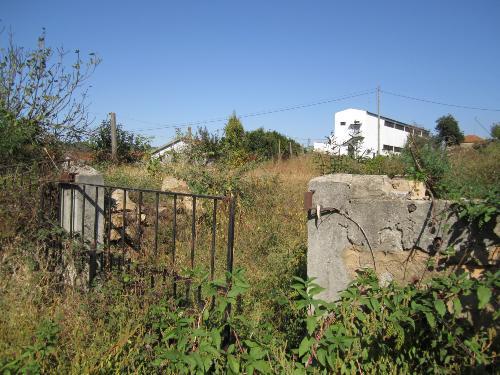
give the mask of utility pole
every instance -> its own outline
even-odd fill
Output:
[[[112,112],[110,114],[111,140],[111,154],[112,160],[116,162],[117,160],[117,139],[116,118],[116,113]]]
[[[292,153],[292,145],[290,140],[289,143],[289,156],[291,160],[293,154]]]
[[[377,88],[377,130],[378,134],[377,151],[377,155],[380,155],[381,151],[381,137],[380,118],[380,85],[378,85]]]
[[[278,140],[278,161],[282,160],[281,159],[281,143],[279,138]]]

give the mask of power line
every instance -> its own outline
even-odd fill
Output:
[[[245,118],[261,116],[282,112],[295,110],[341,101],[349,99],[374,93],[374,89],[346,95],[338,98],[322,100],[311,103],[291,106],[287,107],[250,113],[238,116],[240,118]],[[172,128],[180,128],[192,126],[201,125],[225,121],[226,121],[230,118],[226,116],[217,118],[197,121],[173,124],[167,124],[157,127],[151,128],[135,129],[138,131],[149,131]],[[141,120],[140,120],[142,122],[146,122]]]
[[[490,130],[489,130],[479,121],[477,117],[474,118],[477,123],[481,126],[481,129],[482,127],[484,131],[485,130],[489,137],[490,136],[492,135]]]
[[[485,108],[463,105],[453,104],[440,102],[432,100],[414,97],[387,91],[383,90],[380,91],[384,93],[390,95],[404,98],[422,102],[445,106],[465,109],[476,110],[485,111],[500,112],[500,109],[489,108]]]

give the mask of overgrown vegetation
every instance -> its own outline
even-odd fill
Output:
[[[486,273],[480,280],[471,279],[464,273],[451,273],[430,281],[381,287],[372,272],[362,272],[336,303],[327,303],[317,299],[318,287],[305,275],[305,254],[306,250],[305,217],[301,207],[301,194],[312,175],[312,159],[308,156],[277,163],[271,162],[246,171],[201,168],[179,171],[195,191],[220,193],[230,191],[239,194],[236,245],[236,264],[247,269],[230,275],[231,285],[225,278],[205,284],[202,303],[188,306],[179,305],[168,292],[170,285],[160,284],[135,293],[133,278],[118,274],[97,282],[89,293],[62,284],[54,269],[45,261],[43,244],[55,235],[45,229],[9,242],[4,242],[0,304],[3,312],[0,323],[0,368],[5,372],[107,373],[111,372],[166,373],[395,373],[408,372],[421,373],[494,372],[498,347],[498,273]],[[137,167],[111,167],[115,176],[120,172],[123,184],[134,185],[149,178],[153,188],[162,181]],[[227,317],[224,310],[229,302],[233,305],[232,313]],[[240,177],[234,179],[227,177],[232,173]],[[170,169],[153,173],[170,173]]]
[[[469,279],[466,274],[445,276],[434,279],[423,285],[411,284],[406,286],[390,285],[381,287],[373,271],[362,271],[357,279],[342,293],[340,301],[330,304],[316,298],[321,289],[311,281],[297,277],[286,294],[274,296],[272,301],[277,307],[292,312],[285,324],[280,326],[276,314],[257,321],[245,309],[226,314],[228,303],[236,307],[240,298],[247,299],[250,286],[239,269],[226,280],[210,282],[205,300],[200,306],[182,307],[160,294],[132,295],[125,284],[112,282],[85,295],[67,291],[62,294],[37,290],[25,291],[33,298],[30,310],[13,320],[12,307],[6,305],[0,332],[2,337],[20,325],[35,328],[36,334],[19,341],[19,333],[15,337],[18,348],[11,341],[6,348],[3,341],[0,367],[4,373],[29,372],[68,372],[105,373],[112,372],[157,373],[309,373],[326,372],[347,374],[360,372],[367,373],[494,373],[498,348],[498,300],[499,274],[488,273],[481,281]],[[41,285],[43,278],[30,281]],[[43,320],[29,318],[44,316]]]
[[[238,168],[243,166],[248,163],[259,161],[285,159],[302,154],[304,151],[301,145],[294,140],[281,134],[276,131],[267,131],[261,128],[251,131],[245,131],[242,122],[234,112],[228,119],[224,129],[224,133],[222,137],[215,133],[211,133],[205,128],[199,128],[192,137],[190,133],[184,134],[181,133],[176,136],[185,140],[189,144],[179,155],[175,152],[172,152],[173,160],[182,160],[196,163],[197,164],[205,164],[217,162],[232,167]]]
[[[165,175],[174,175],[185,180],[193,192],[232,195],[238,198],[235,253],[237,271],[210,282],[206,266],[189,270],[187,296],[174,299],[166,272],[155,281],[135,271],[136,263],[118,273],[102,273],[89,290],[67,283],[68,273],[84,272],[88,253],[80,243],[70,240],[60,227],[50,220],[36,220],[42,209],[36,186],[23,184],[4,173],[0,216],[1,240],[0,287],[0,371],[4,373],[280,373],[495,373],[498,366],[499,272],[486,272],[476,279],[457,268],[431,280],[418,279],[407,285],[388,284],[382,287],[373,272],[363,269],[337,302],[329,303],[316,298],[321,289],[306,277],[306,216],[302,208],[302,194],[314,172],[310,155],[296,157],[301,147],[281,134],[260,129],[247,133],[235,114],[228,121],[223,138],[200,129],[181,163],[139,165],[103,165],[107,181],[120,185],[159,188]],[[447,151],[439,140],[411,140],[401,156],[366,158],[358,154],[354,142],[349,156],[315,157],[322,172],[336,172],[405,175],[424,181],[435,197],[456,199],[461,215],[482,226],[498,216],[498,141],[475,149]],[[65,85],[57,87],[45,65],[52,52],[44,47],[42,37],[39,49],[22,59],[23,52],[10,47],[2,72],[1,152],[12,160],[18,153],[31,158],[33,145],[38,148],[75,137],[87,129],[66,120],[82,120],[83,106],[72,106],[72,95],[81,88],[79,56],[72,75],[55,74]],[[124,162],[138,160],[138,153],[147,148],[145,140],[119,129],[119,150]],[[110,147],[109,124],[103,123],[92,141],[102,161],[107,158]],[[17,79],[18,70],[45,83],[37,88],[50,94],[46,99]],[[33,107],[25,107],[7,87],[14,86],[26,98],[33,98]],[[182,216],[179,216],[179,246],[189,242],[182,238]],[[203,288],[203,299],[194,303],[197,287]],[[194,229],[200,228],[207,215],[202,214]],[[72,260],[79,266],[72,269],[65,268]],[[160,228],[163,237],[169,236],[168,228]],[[169,255],[165,247],[159,258]],[[187,256],[183,247],[178,256]],[[201,254],[209,248],[196,248]],[[204,235],[199,230],[197,240]]]
[[[151,148],[149,139],[145,137],[123,129],[123,124],[117,124],[116,129],[117,151],[117,161],[124,163],[132,163],[141,160],[145,153]],[[93,132],[89,138],[88,144],[93,151],[96,162],[108,162],[112,160],[111,155],[111,131],[110,120],[104,120]]]

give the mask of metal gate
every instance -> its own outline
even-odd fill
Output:
[[[148,286],[165,286],[168,293],[177,298],[202,300],[202,282],[226,277],[226,272],[233,272],[235,216],[236,201],[234,197],[132,188],[121,186],[75,182],[73,174],[56,172],[51,175],[42,171],[52,167],[45,162],[41,173],[34,173],[33,169],[16,167],[16,173],[2,173],[4,187],[14,190],[21,185],[27,186],[36,202],[38,213],[38,221],[42,224],[52,223],[63,228],[70,243],[79,244],[89,287],[100,280],[104,281],[113,273],[136,279],[148,280]],[[63,259],[66,248],[60,247]],[[54,181],[55,174],[59,174],[58,180]]]

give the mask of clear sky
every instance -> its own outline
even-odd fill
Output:
[[[99,123],[111,111],[116,112],[118,120],[125,128],[156,137],[153,144],[160,144],[174,135],[174,128],[148,129],[228,116],[233,110],[240,115],[323,101],[373,89],[379,84],[384,91],[447,103],[494,109],[498,111],[468,110],[415,101],[381,93],[381,114],[431,129],[440,115],[452,113],[466,134],[488,135],[478,121],[487,129],[500,119],[500,0],[402,1],[216,1],[69,1],[1,0],[0,5],[1,25],[14,33],[16,44],[34,48],[43,27],[47,30],[46,45],[97,53],[103,60],[91,80],[91,111]],[[333,112],[350,107],[376,111],[376,97],[374,93],[347,100],[241,119],[246,129],[261,127],[278,130],[301,141],[324,138],[333,129]],[[206,123],[210,130],[223,128],[223,121]]]

